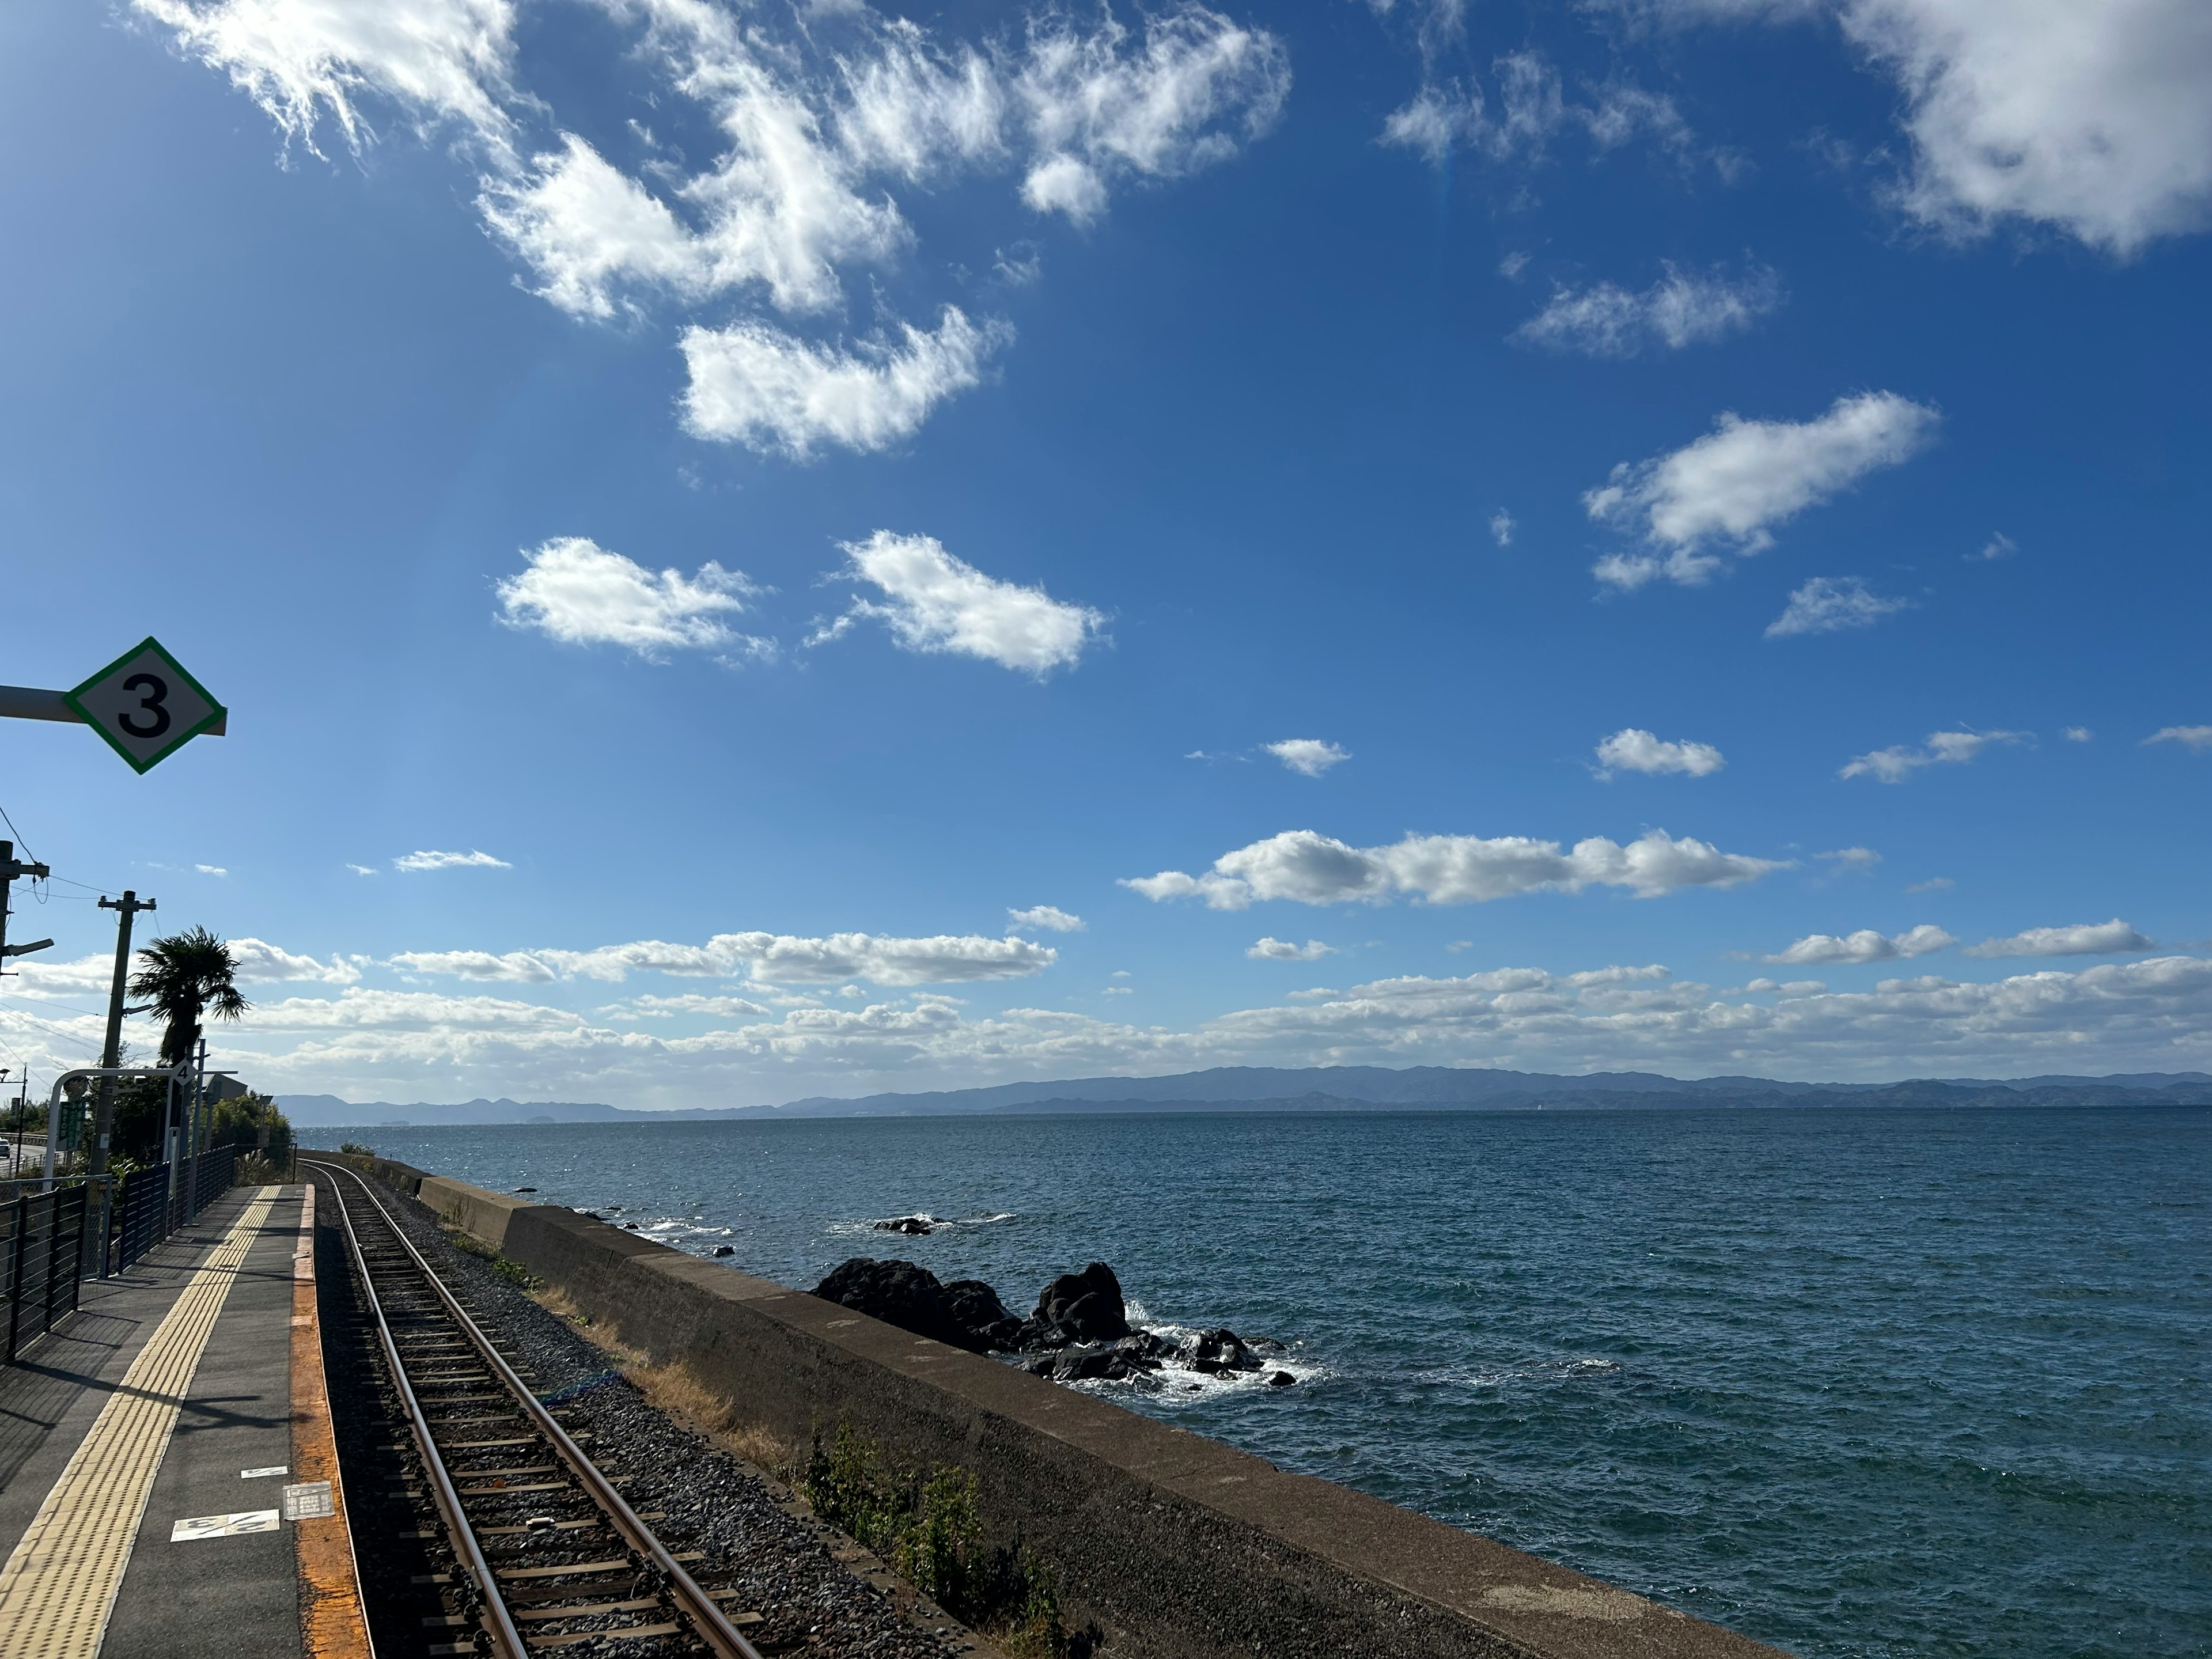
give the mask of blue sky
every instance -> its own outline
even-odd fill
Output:
[[[153,632],[232,708],[230,726],[138,779],[81,729],[11,722],[0,804],[58,880],[18,899],[10,936],[58,939],[0,994],[0,1061],[45,1071],[95,1051],[112,923],[91,901],[126,884],[241,943],[257,1011],[224,1042],[262,1086],[408,1100],[492,1093],[671,1106],[1231,1063],[1453,1063],[1852,1079],[2212,1066],[2212,912],[2200,877],[2212,717],[2203,669],[2212,27],[2188,0],[2070,7],[1915,0],[1043,9],[412,0],[21,0],[0,17],[1,510],[8,532],[4,681],[65,687]]]

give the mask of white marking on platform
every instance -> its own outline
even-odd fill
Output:
[[[279,1465],[242,1469],[240,1473],[240,1479],[256,1479],[286,1474],[289,1473],[289,1466]]]
[[[182,1519],[174,1523],[170,1541],[179,1542],[252,1533],[272,1532],[280,1529],[279,1510],[270,1509]]]
[[[331,1482],[321,1481],[288,1486],[283,1489],[281,1496],[284,1519],[292,1521],[332,1516],[335,1513]]]

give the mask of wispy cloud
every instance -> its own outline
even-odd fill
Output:
[[[1511,545],[1517,527],[1516,520],[1509,512],[1501,507],[1492,514],[1488,522],[1489,532],[1495,544],[1501,549]]]
[[[1839,578],[1813,577],[1791,593],[1784,611],[1764,632],[1770,638],[1822,634],[1871,626],[1883,617],[1912,607],[1911,600],[1881,596],[1871,592],[1861,577],[1850,576]]]
[[[2169,742],[2179,744],[2198,754],[2212,750],[2212,726],[2170,726],[2162,728],[2143,740],[2145,745]]]
[[[2019,551],[2017,545],[2007,534],[1995,532],[1978,551],[1964,556],[1971,562],[1991,562],[2011,556]]]
[[[1842,848],[1814,853],[1814,860],[1832,864],[1832,874],[1869,872],[1882,861],[1880,852],[1863,846],[1853,846]]]
[[[1966,764],[1991,745],[2021,745],[2033,742],[2033,733],[2005,731],[1977,732],[1960,730],[1929,733],[1923,746],[1895,745],[1855,757],[1841,769],[1838,776],[1847,779],[1869,775],[1887,785],[1905,782],[1915,771],[1936,764]]]
[[[1707,274],[1684,271],[1668,262],[1662,276],[1649,289],[1636,293],[1604,281],[1581,289],[1559,286],[1543,309],[1514,331],[1510,338],[1524,345],[1596,357],[1629,358],[1652,346],[1671,350],[1717,341],[1749,328],[1783,303],[1781,283],[1772,270],[1757,266],[1739,279],[1717,270]]]
[[[1009,923],[1013,927],[1042,929],[1065,933],[1085,931],[1085,923],[1081,917],[1050,905],[1041,905],[1024,909],[1008,908]]]
[[[421,850],[395,858],[392,861],[395,870],[410,872],[434,871],[458,868],[484,867],[505,869],[513,867],[509,862],[479,850],[465,852]]]
[[[1933,409],[1893,392],[1877,392],[1842,398],[1825,414],[1806,422],[1747,420],[1731,412],[1720,416],[1715,431],[1674,452],[1614,468],[1607,484],[1585,493],[1583,503],[1592,520],[1637,535],[1659,552],[1607,555],[1593,568],[1601,583],[1627,591],[1662,578],[1685,585],[1701,585],[1722,567],[1713,545],[1751,556],[1773,544],[1773,528],[1879,470],[1899,465],[1930,442],[1940,418]]]
[[[1967,948],[1966,955],[1985,958],[2102,954],[2131,954],[2157,950],[2157,944],[2118,917],[2105,923],[2030,928],[2010,937],[1989,939]]]
[[[899,986],[1010,979],[1041,973],[1058,960],[1055,949],[1017,938],[978,935],[907,938],[848,933],[813,938],[747,932],[716,934],[700,945],[647,939],[586,951],[551,948],[496,952],[477,950],[403,952],[388,958],[391,967],[415,975],[537,984],[577,979],[618,982],[634,973],[651,972],[683,976],[750,979],[759,983],[835,984],[848,981]]]

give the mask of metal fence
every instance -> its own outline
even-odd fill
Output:
[[[119,1194],[112,1203],[112,1272],[126,1270],[169,1233],[171,1166],[166,1163],[132,1171],[121,1180]]]
[[[77,1307],[80,1263],[84,1254],[88,1188],[80,1183],[39,1194],[23,1194],[0,1211],[5,1254],[4,1362],[12,1363],[21,1347],[51,1330],[58,1321]]]
[[[0,1363],[12,1363],[21,1351],[77,1307],[80,1279],[123,1272],[197,1217],[234,1183],[240,1149],[223,1146],[184,1161],[174,1169],[167,1164],[136,1170],[118,1178],[74,1179],[45,1189],[44,1181],[0,1182]]]

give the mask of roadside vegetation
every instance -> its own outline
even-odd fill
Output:
[[[890,1564],[894,1570],[953,1615],[1022,1659],[1067,1659],[1071,1648],[1054,1585],[1048,1570],[1026,1549],[991,1547],[985,1540],[977,1510],[975,1477],[957,1465],[923,1472],[892,1465],[873,1441],[842,1423],[827,1446],[817,1437],[805,1474],[803,1490],[817,1516]]]

